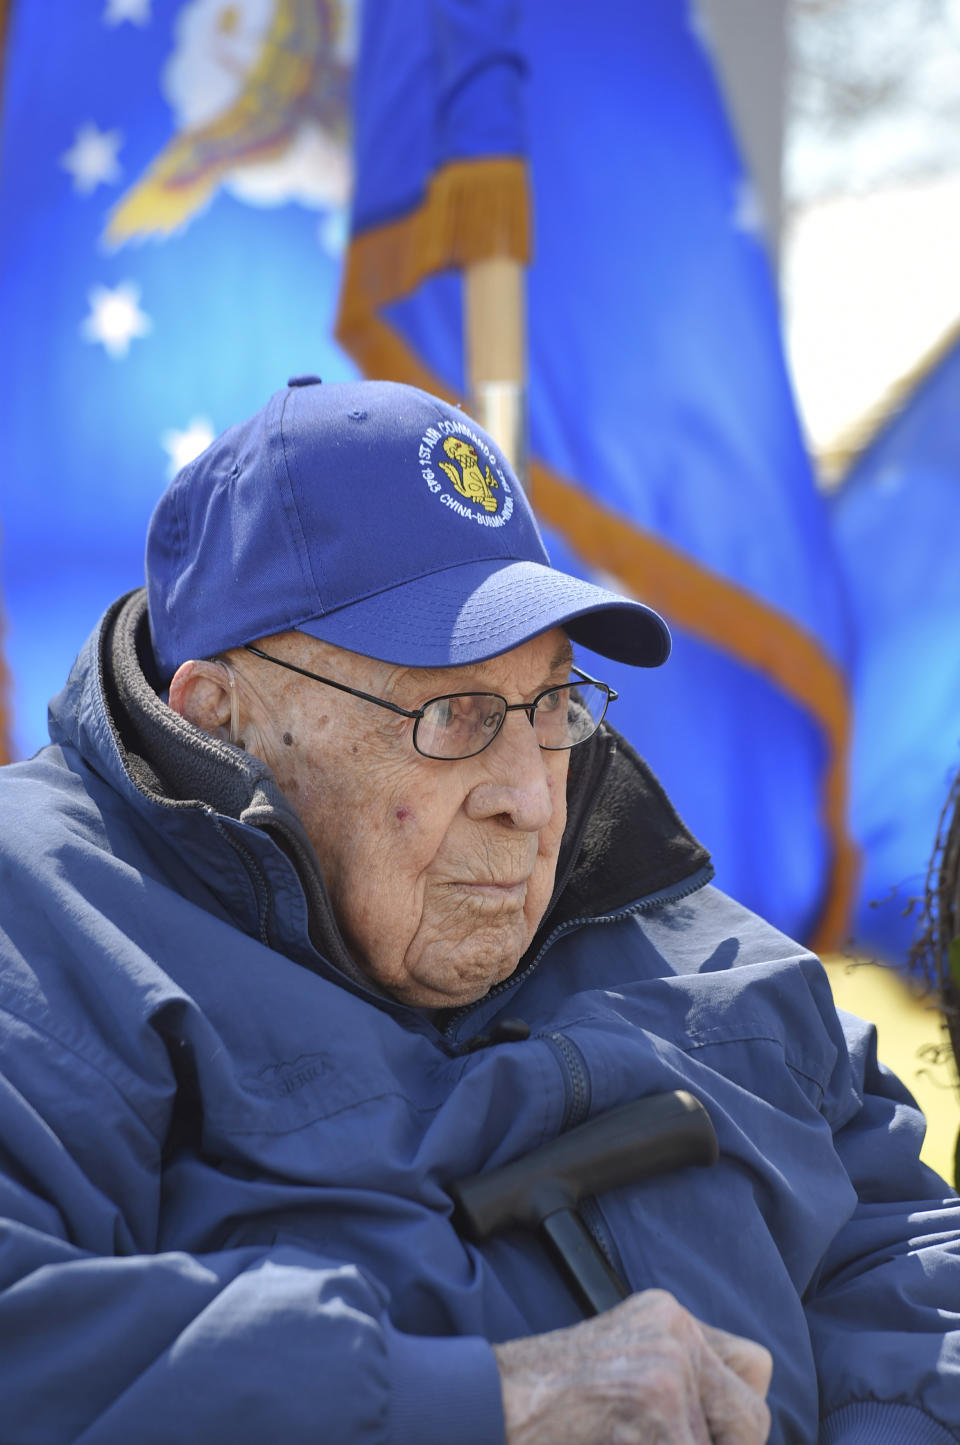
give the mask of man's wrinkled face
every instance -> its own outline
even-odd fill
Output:
[[[448,1007],[475,1001],[514,970],[549,904],[566,816],[565,788],[570,753],[542,751],[524,712],[510,712],[491,746],[471,758],[449,762],[425,758],[413,749],[413,721],[245,655],[256,670],[257,691],[270,690],[274,727],[282,731],[284,744],[269,757],[279,784],[302,818],[319,858],[340,928],[358,965],[387,992],[410,1005]],[[487,662],[466,667],[420,670],[392,667],[292,632],[264,640],[264,651],[412,710],[440,694],[475,691],[499,692],[510,702],[530,701],[546,688],[568,682],[572,651],[564,631],[556,629]]]

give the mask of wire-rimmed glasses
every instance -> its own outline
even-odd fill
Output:
[[[529,702],[510,704],[499,693],[467,692],[437,696],[413,711],[320,675],[247,644],[245,648],[253,654],[306,677],[414,720],[413,745],[422,756],[438,760],[461,760],[478,754],[493,742],[510,711],[525,711],[541,749],[552,751],[567,750],[589,739],[599,728],[610,702],[617,700],[618,692],[573,666],[574,681],[545,689]]]

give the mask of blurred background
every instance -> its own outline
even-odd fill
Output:
[[[176,469],[295,374],[388,376],[425,385],[478,412],[524,472],[554,560],[652,601],[670,620],[676,645],[669,667],[647,678],[586,657],[622,693],[614,720],[659,773],[688,823],[714,853],[719,884],[828,957],[838,999],[880,1020],[881,1043],[937,1123],[933,1159],[946,1173],[959,1110],[944,1019],[956,1021],[950,958],[957,882],[943,856],[960,753],[960,267],[960,0],[553,0],[0,0],[0,607],[3,619],[0,750],[15,760],[44,743],[46,706],[105,606],[142,581],[143,534],[155,500]]]

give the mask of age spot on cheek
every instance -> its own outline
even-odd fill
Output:
[[[285,746],[292,746],[294,740],[292,735],[289,731],[282,734],[282,741]]]
[[[400,806],[395,811],[395,817],[400,822],[404,822],[412,817],[412,810],[404,806]]]

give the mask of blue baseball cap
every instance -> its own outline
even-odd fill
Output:
[[[229,429],[175,476],[154,510],[147,537],[146,572],[150,625],[157,663],[165,679],[182,663],[292,629],[388,663],[419,667],[462,666],[500,654],[555,626],[601,655],[636,665],[657,666],[669,656],[670,636],[662,617],[645,605],[551,567],[528,502],[500,449],[468,415],[419,389],[382,380],[324,384],[314,377],[296,377],[252,418]]]

